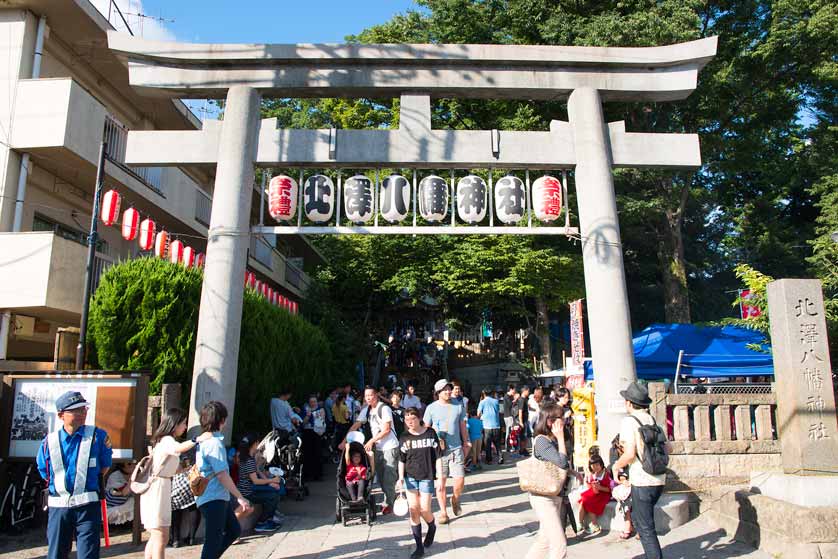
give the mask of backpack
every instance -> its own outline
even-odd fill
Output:
[[[666,450],[667,438],[661,427],[654,422],[650,425],[644,425],[636,416],[630,416],[638,423],[639,427],[638,431],[643,443],[643,452],[638,458],[641,462],[643,470],[649,474],[654,475],[661,475],[666,473],[669,461],[669,457]]]
[[[395,432],[397,438],[401,437],[405,430],[404,420],[403,415],[403,410],[401,414],[392,411],[393,421],[393,428]]]
[[[152,448],[149,446],[147,455],[143,457],[132,472],[129,487],[132,493],[139,495],[147,492],[153,482],[158,476],[159,472],[163,470],[169,460],[178,457],[167,456],[159,468],[153,468]]]
[[[143,457],[135,467],[131,475],[129,487],[132,493],[140,495],[146,492],[150,487],[153,480],[156,476],[152,471],[153,465],[152,461],[151,448],[148,448],[149,454]]]

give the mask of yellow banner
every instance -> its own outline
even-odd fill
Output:
[[[596,429],[594,395],[593,386],[575,388],[572,392],[573,398],[571,407],[574,419],[574,446],[573,453],[575,466],[587,468],[589,457],[590,447],[594,445],[596,440]]]

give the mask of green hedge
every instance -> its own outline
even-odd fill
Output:
[[[189,394],[193,368],[202,272],[155,258],[140,258],[112,266],[105,273],[91,302],[89,326],[89,337],[98,366],[108,369],[149,369],[155,372],[151,382],[152,395],[158,393],[163,383],[181,383],[185,397]],[[270,426],[269,401],[281,386],[290,386],[298,400],[311,392],[320,391],[337,383],[329,340],[318,327],[271,304],[248,288],[244,298],[236,399],[235,432],[250,430],[263,432]]]

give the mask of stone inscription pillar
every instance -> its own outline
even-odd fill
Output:
[[[261,96],[256,89],[245,86],[233,86],[228,92],[221,132],[200,307],[190,402],[190,427],[198,425],[200,408],[208,401],[219,400],[227,407],[229,414],[225,431],[226,440],[229,445],[233,421],[243,300],[243,283],[248,251],[254,165],[258,142]]]
[[[571,94],[568,104],[569,119],[574,133],[576,160],[575,176],[583,254],[588,318],[596,387],[596,403],[599,425],[599,440],[608,442],[619,432],[619,422],[625,414],[624,401],[619,394],[636,376],[627,292],[612,170],[612,160],[609,135],[603,114],[599,92],[591,88],[579,88]]]
[[[777,425],[784,471],[788,474],[811,475],[834,473],[838,448],[838,425],[833,387],[821,282],[817,280],[783,279],[769,283],[767,290],[777,403]]]

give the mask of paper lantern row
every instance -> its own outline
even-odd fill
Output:
[[[317,174],[305,180],[303,188],[303,211],[309,220],[316,223],[327,222],[334,216],[336,186],[328,176]],[[508,174],[494,183],[494,204],[496,215],[501,222],[512,225],[523,219],[526,211],[526,190],[522,179]],[[488,187],[483,179],[474,174],[460,178],[456,186],[457,212],[459,219],[467,223],[477,223],[485,218],[488,206]],[[355,175],[343,181],[343,203],[346,217],[354,223],[367,223],[375,215],[373,181],[364,175]],[[383,218],[391,223],[400,222],[407,217],[411,203],[411,183],[405,176],[391,175],[381,180],[378,208]],[[434,174],[419,181],[417,194],[419,214],[428,222],[437,222],[445,220],[449,212],[450,186],[447,180]],[[562,184],[557,178],[546,175],[536,180],[531,187],[532,209],[537,220],[544,222],[555,221],[562,213]],[[296,180],[286,174],[271,178],[268,191],[268,206],[270,215],[277,221],[290,221],[296,216],[299,187]]]
[[[137,240],[141,250],[148,251],[153,250],[155,255],[160,258],[167,258],[174,263],[180,263],[188,267],[204,267],[205,257],[203,253],[198,253],[191,247],[185,245],[178,239],[171,241],[169,233],[164,230],[157,231],[155,222],[149,218],[140,221],[140,214],[135,208],[130,207],[122,213],[121,233],[124,239],[130,241]],[[105,226],[111,226],[117,223],[121,201],[121,195],[114,189],[108,191],[103,195],[100,217]]]
[[[244,286],[255,290],[257,294],[267,299],[272,304],[286,310],[292,314],[298,314],[298,303],[282,295],[276,290],[271,287],[265,282],[258,280],[253,272],[245,271]]]

